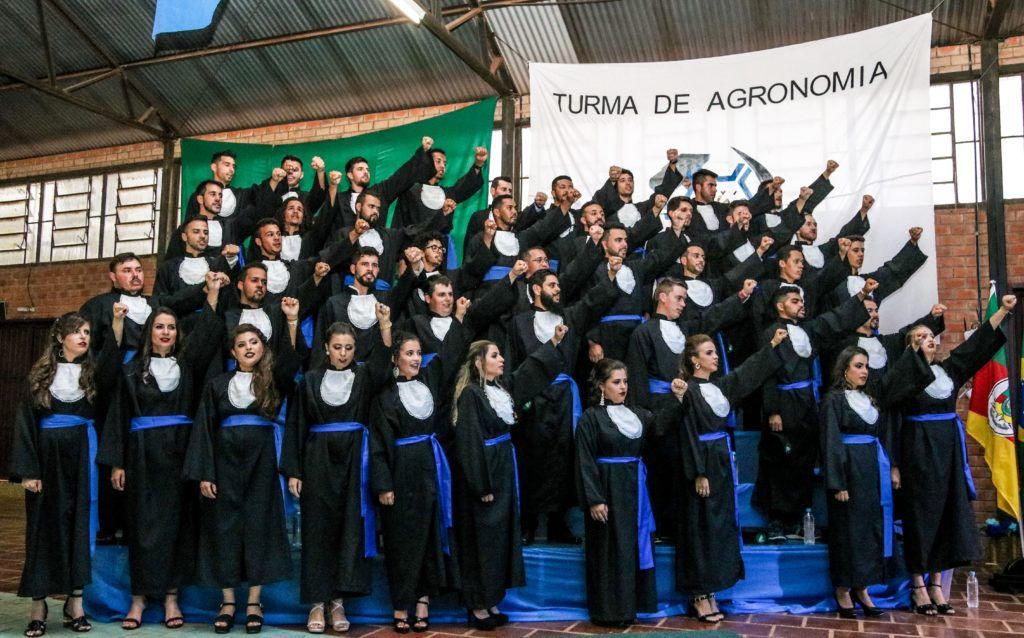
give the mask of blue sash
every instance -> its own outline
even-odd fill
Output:
[[[968,461],[967,455],[964,424],[955,412],[950,413],[926,414],[903,416],[906,421],[917,422],[947,421],[952,420],[956,422],[958,431],[961,455],[965,480],[970,500],[976,500],[977,496],[975,486]]]
[[[122,362],[123,364],[127,364],[133,360],[137,353],[137,349],[128,349],[124,351]]]
[[[583,410],[578,386],[572,377],[564,373],[560,373],[552,382],[551,385],[555,385],[561,383],[568,383],[572,399],[572,426],[574,434],[579,419],[581,418]]]
[[[314,341],[314,319],[312,316],[308,316],[300,322],[299,330],[308,348],[312,348]]]
[[[628,321],[643,322],[644,320],[642,316],[637,314],[617,314],[613,315],[606,315],[600,319],[600,323],[621,322]]]
[[[512,269],[511,267],[503,266],[496,266],[491,267],[483,277],[483,281],[496,281],[508,276]]]
[[[39,427],[43,429],[50,429],[86,426],[88,449],[89,493],[90,497],[89,520],[89,538],[90,556],[95,551],[95,539],[98,528],[98,498],[99,482],[98,469],[95,462],[97,453],[97,439],[94,420],[75,415],[63,414],[50,414],[42,418],[39,423]]]
[[[375,283],[375,289],[379,291],[388,291],[392,289],[390,282],[378,279]],[[345,276],[343,282],[345,286],[350,286],[354,284],[354,275],[350,274]]]
[[[742,535],[742,530],[739,519],[738,494],[738,474],[731,440],[726,430],[717,432],[698,435],[699,440],[705,442],[712,442],[724,438],[726,442],[729,456],[734,488],[734,512],[739,538],[739,547],[742,549],[744,545]]]
[[[511,433],[506,433],[496,437],[484,440],[485,447],[491,447],[505,442],[509,442],[512,456],[514,477],[516,493],[516,500],[517,510],[519,509],[520,499],[520,492],[518,474],[518,468],[516,451],[514,446],[511,442]]]
[[[451,474],[449,464],[442,447],[435,434],[425,434],[396,439],[393,444],[398,447],[429,441],[432,445],[435,462],[435,472],[438,494],[438,503],[442,515],[441,519],[440,536],[444,553],[450,555],[448,536],[448,528],[452,528]]]
[[[887,558],[892,556],[893,528],[893,497],[890,470],[890,461],[879,439],[875,436],[863,434],[844,434],[841,441],[847,445],[864,445],[871,444],[876,446],[879,479],[880,501],[883,513],[884,547],[885,551],[884,556]]]
[[[642,257],[645,257],[647,253],[646,246],[642,246],[635,249],[631,252],[631,254],[638,255]]]
[[[421,368],[425,368],[427,366],[437,357],[437,352],[433,353],[423,354],[421,357]]]
[[[446,235],[447,247],[447,260],[446,264],[447,270],[454,270],[458,268],[458,254],[456,251],[456,245],[451,235]]]
[[[816,402],[819,402],[819,393],[817,384],[811,379],[804,380],[787,384],[781,384],[777,385],[777,389],[784,391],[791,391],[809,387],[812,389],[813,395]]]
[[[729,362],[728,352],[723,335],[720,331],[715,333],[715,338],[717,342],[720,353],[720,359],[722,362],[725,375],[731,374],[731,367]],[[726,425],[731,428],[736,428],[736,414],[734,409],[730,405],[730,410],[727,416]]]
[[[308,431],[315,434],[337,432],[362,432],[360,475],[360,503],[364,526],[364,557],[372,557],[377,555],[375,509],[371,492],[370,479],[369,429],[364,425],[357,422],[332,422],[311,426]]]
[[[622,464],[637,463],[637,519],[639,562],[639,569],[645,570],[654,568],[653,553],[651,543],[651,534],[656,531],[656,527],[646,485],[647,473],[645,465],[640,457],[596,457],[597,464]]]
[[[659,378],[649,377],[648,382],[648,389],[650,394],[655,395],[663,395],[671,392],[671,382]]]
[[[552,259],[548,258],[549,269],[557,274],[560,261],[556,259]]]
[[[131,419],[130,432],[155,428],[183,425],[190,425],[194,422],[191,418],[183,415],[162,415],[158,416],[148,416],[134,417]]]

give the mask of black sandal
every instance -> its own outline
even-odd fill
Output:
[[[62,610],[64,628],[69,628],[76,633],[83,633],[91,631],[92,627],[84,614],[73,619],[68,612],[68,605],[72,599],[78,598],[82,598],[82,592],[69,594]]]
[[[121,628],[128,631],[140,629],[141,625],[141,620],[126,617],[121,620]]]
[[[861,595],[860,591],[864,591],[866,596],[866,590],[859,590],[857,591],[851,590],[851,599],[855,606],[859,605],[864,613],[865,617],[871,618],[875,618],[883,616],[885,611],[874,605],[867,605]]]
[[[48,606],[45,601],[45,598],[33,598],[33,602],[44,602],[44,611],[43,618],[30,620],[24,633],[27,638],[38,638],[45,635],[48,613]]]
[[[914,603],[913,598],[913,591],[919,589],[927,589],[927,585],[923,585],[919,586],[911,586],[911,595],[910,610],[916,614],[928,616],[937,616],[937,611],[935,605],[930,600],[929,596],[929,603],[919,605]]]
[[[700,615],[697,609],[696,603],[707,601],[710,599],[710,595],[699,595],[692,598],[689,614],[698,620],[698,621],[710,624],[716,624],[721,621],[721,618],[717,618],[718,613],[716,612]]]
[[[166,618],[166,597],[174,596],[177,600],[178,596],[178,591],[170,592],[171,591],[165,593],[165,618],[163,622],[164,626],[169,629],[176,629],[181,628],[184,624],[184,618],[181,616],[177,616],[169,618]]]
[[[948,602],[940,604],[934,602],[929,593],[929,598],[933,603],[938,614],[945,615],[956,615],[956,611]],[[927,588],[937,587],[941,590],[943,585],[939,584],[928,584]]]
[[[230,632],[235,623],[235,619],[234,614],[226,614],[222,613],[214,619],[214,629],[216,634],[226,634]],[[220,610],[227,606],[236,607],[236,602],[221,602]]]
[[[411,626],[408,617],[398,618],[400,617],[393,617],[392,624],[394,631],[399,634],[409,634]]]
[[[247,603],[247,608],[257,607],[261,612],[261,614],[247,614],[246,619],[246,634],[256,634],[261,632],[264,621],[262,613],[263,608],[262,603]]]
[[[412,629],[414,632],[421,633],[425,632],[430,628],[429,616],[421,617],[415,614],[412,619]],[[429,601],[425,601],[421,599],[417,599],[417,605],[423,604],[428,607],[428,614],[429,612]]]

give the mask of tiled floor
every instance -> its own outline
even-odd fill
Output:
[[[878,620],[841,620],[833,614],[818,614],[802,616],[770,614],[742,614],[731,617],[716,628],[745,636],[781,638],[880,638],[884,636],[910,636],[916,638],[987,638],[1015,635],[1024,636],[1024,595],[997,594],[987,585],[988,573],[999,568],[1020,553],[1015,538],[987,543],[984,563],[977,566],[981,583],[980,607],[976,610],[966,610],[964,586],[965,572],[957,574],[951,602],[960,610],[958,616],[927,618],[904,611],[889,612]],[[555,622],[515,623],[496,632],[479,632],[468,629],[465,625],[436,625],[423,638],[456,636],[482,638],[563,638],[581,634],[638,633],[709,629],[706,625],[684,617],[671,617],[665,619],[637,624],[624,631],[606,629],[584,622]],[[0,482],[0,592],[16,592],[23,558],[24,515],[21,490]],[[20,635],[25,602],[0,594],[0,635]],[[146,636],[177,636],[182,634],[150,625],[129,635],[122,632],[115,623],[98,627],[91,635],[118,635],[139,638]],[[380,626],[355,626],[347,635],[356,638],[394,636],[389,628]],[[281,627],[270,635],[292,634],[305,630],[300,627]],[[191,626],[187,633],[210,633],[207,627]],[[59,603],[51,603],[51,614],[57,613]],[[50,626],[60,628],[54,621]]]

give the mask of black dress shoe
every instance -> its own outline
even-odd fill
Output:
[[[506,625],[510,622],[509,616],[499,611],[498,613],[490,613],[490,617],[494,620],[496,627],[500,627]]]
[[[498,626],[493,616],[489,615],[484,618],[478,618],[471,610],[467,612],[468,624],[475,629],[485,631],[492,631]]]

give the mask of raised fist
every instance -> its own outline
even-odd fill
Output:
[[[616,165],[612,165],[609,168],[608,176],[609,175],[609,180],[616,181],[622,169]]]
[[[783,328],[778,328],[775,332],[771,340],[772,347],[776,347],[782,343],[788,336],[788,331]]]
[[[683,379],[676,378],[671,381],[671,392],[680,402],[684,397],[688,388],[688,385]]]
[[[375,304],[375,314],[379,324],[386,326],[389,325],[391,310],[389,306],[379,302]]]
[[[443,215],[451,215],[454,211],[457,205],[454,199],[448,198],[444,202],[442,208]]]
[[[330,264],[323,262],[317,262],[315,266],[314,276],[318,278],[322,278],[326,276],[330,273],[331,269]]]
[[[614,256],[608,258],[609,272],[610,277],[614,278],[622,267],[623,261],[621,257]]]
[[[770,236],[766,235],[761,238],[759,246],[757,251],[761,257],[770,249],[774,242],[774,239]]]
[[[678,158],[678,150],[674,148],[668,148],[666,154],[667,160],[671,163],[677,162]]]
[[[604,228],[596,223],[590,226],[587,230],[587,232],[591,240],[595,245],[599,244],[604,234]]]
[[[916,245],[921,236],[923,232],[923,227],[913,227],[909,229],[910,242]]]
[[[802,201],[807,201],[814,191],[810,187],[802,186],[799,192],[799,199]]]
[[[405,249],[404,254],[406,261],[410,264],[415,264],[420,263],[423,259],[423,251],[419,248],[411,246]]]
[[[653,207],[653,211],[656,215],[660,214],[662,210],[666,204],[668,200],[663,194],[658,193],[655,196]]]
[[[513,280],[525,274],[528,269],[528,265],[526,261],[519,259],[514,264],[510,272],[511,278]]]
[[[875,198],[868,194],[867,194],[862,197],[862,206],[861,210],[865,212],[871,209],[875,202]]]
[[[432,148],[434,141],[430,136],[424,136],[421,141],[421,144],[424,151],[428,151]]]
[[[298,299],[291,297],[283,297],[281,300],[281,309],[283,313],[288,321],[294,321],[298,318],[299,310],[299,303]]]
[[[574,203],[579,200],[582,196],[581,192],[577,189],[574,188],[570,194],[570,203]]]
[[[370,224],[365,220],[360,218],[356,220],[354,227],[354,231],[357,236],[362,235],[370,229]]]
[[[861,292],[865,297],[869,296],[872,292],[878,288],[879,283],[876,279],[868,278],[865,282]]]
[[[489,155],[487,149],[483,147],[478,146],[475,150],[475,163],[478,167],[482,167],[487,160]]]
[[[932,317],[937,318],[942,317],[948,309],[946,305],[940,303],[933,306],[930,313]]]
[[[340,184],[343,178],[343,174],[339,171],[331,171],[329,174],[329,180],[330,184],[336,186]]]
[[[323,159],[319,156],[314,156],[310,162],[310,167],[315,171],[319,173],[325,170],[325,163]]]
[[[284,169],[278,167],[273,169],[271,176],[271,181],[278,182],[286,178],[286,173]]]
[[[568,331],[568,327],[563,324],[560,324],[555,327],[555,329],[551,340],[554,346],[558,346]]]
[[[824,172],[826,178],[830,177],[833,172],[840,166],[836,161],[830,159],[827,162],[826,168]]]
[[[227,244],[222,247],[221,255],[225,257],[229,257],[238,255],[240,251],[239,246],[234,244]]]
[[[747,299],[752,295],[755,290],[757,286],[757,281],[753,279],[746,279],[743,285],[742,292]]]
[[[839,251],[839,257],[844,258],[852,244],[852,242],[849,238],[841,237],[837,239]]]
[[[1017,302],[1016,296],[1011,294],[1003,296],[1001,300],[1001,307],[1008,312],[1012,312],[1014,309]]]
[[[120,302],[114,302],[112,310],[114,319],[122,319],[127,316],[129,310],[127,305]]]

